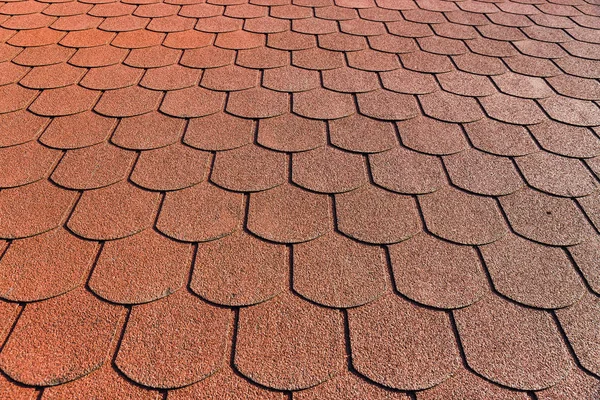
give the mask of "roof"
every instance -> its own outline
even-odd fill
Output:
[[[600,399],[600,9],[595,0],[444,1],[433,0],[35,0],[0,2],[0,399],[418,399]]]

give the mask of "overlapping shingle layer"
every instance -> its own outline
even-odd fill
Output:
[[[438,0],[0,0],[0,399],[421,399],[600,399],[600,107],[600,9],[595,0],[442,1]]]

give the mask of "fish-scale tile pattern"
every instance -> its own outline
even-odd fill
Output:
[[[0,0],[0,344],[0,398],[271,399],[556,399],[591,400],[600,397],[600,302],[600,8],[591,0],[121,0]]]

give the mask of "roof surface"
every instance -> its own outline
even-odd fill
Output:
[[[419,399],[600,399],[600,138],[600,7],[592,0],[457,1],[421,0],[107,0],[0,1],[0,399]]]

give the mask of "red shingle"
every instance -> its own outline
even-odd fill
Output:
[[[526,1],[358,0],[157,0],[0,1],[0,345],[0,398],[114,398],[301,399],[324,398],[407,399],[592,399],[600,388],[597,340],[600,240],[600,85],[599,7],[577,0]]]

